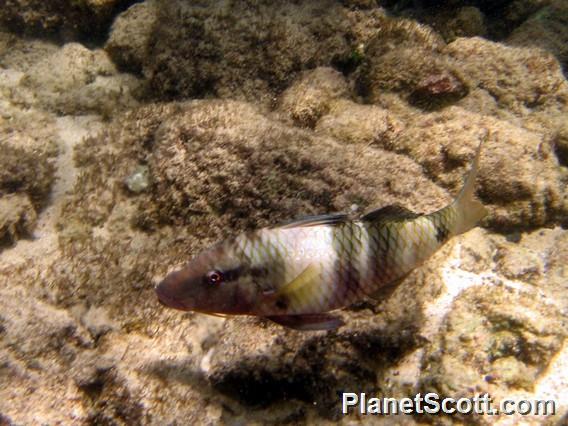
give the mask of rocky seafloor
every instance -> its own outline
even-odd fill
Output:
[[[568,3],[562,0],[466,1],[314,1],[53,0],[2,0],[0,10],[0,424],[345,424],[562,424],[568,417]],[[166,274],[218,239],[304,215],[343,211],[355,213],[396,202],[418,212],[430,212],[447,204],[459,190],[478,144],[484,138],[477,195],[490,211],[479,227],[451,241],[381,302],[367,300],[340,312],[347,325],[336,331],[301,333],[255,318],[220,318],[168,310],[158,303],[152,288]],[[556,399],[555,416],[387,416],[341,415],[340,392],[364,392],[381,397],[400,397],[429,392],[456,398],[487,392],[495,399]]]

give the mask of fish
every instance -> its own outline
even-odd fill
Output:
[[[159,303],[168,307],[214,315],[248,315],[265,318],[280,325],[300,331],[332,330],[344,325],[344,321],[334,312],[367,298],[380,299],[399,285],[410,272],[422,264],[450,239],[471,229],[487,214],[486,208],[474,197],[481,147],[480,143],[475,154],[471,169],[459,194],[450,204],[429,214],[416,213],[400,205],[390,205],[369,212],[352,220],[348,214],[338,213],[306,217],[286,223],[243,233],[220,242],[199,254],[182,268],[168,274],[155,288]]]

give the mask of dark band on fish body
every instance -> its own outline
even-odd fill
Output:
[[[442,223],[439,222],[434,224],[436,229],[436,237],[437,241],[441,243],[447,239],[450,233],[449,229]]]
[[[248,266],[248,272],[255,283],[260,287],[263,292],[270,291],[276,291],[277,289],[273,287],[274,283],[282,282],[286,272],[286,262],[280,246],[276,242],[267,241],[257,232],[251,231],[246,233],[244,248],[239,252],[239,256]],[[265,259],[261,264],[254,263],[254,259]]]
[[[436,238],[439,243],[443,243],[449,238],[451,233],[450,224],[454,218],[453,210],[445,208],[429,216],[429,219],[434,226],[436,231]]]
[[[336,259],[334,267],[336,279],[336,284],[343,289],[343,297],[348,299],[351,294],[359,293],[360,288],[360,282],[361,278],[358,266],[358,253],[355,249],[354,244],[360,244],[360,237],[354,234],[359,230],[358,226],[353,223],[348,223],[346,225],[336,228],[333,235],[333,245],[336,255]]]
[[[270,272],[270,271],[268,266],[251,266],[250,271],[251,277],[256,278],[264,278],[268,276]]]
[[[223,276],[224,281],[233,281],[238,280],[244,271],[246,269],[241,265],[237,267],[232,269],[221,271]]]
[[[367,267],[369,279],[368,282],[374,282],[377,275],[378,266],[377,266],[380,247],[379,237],[376,231],[376,226],[369,223],[365,223],[365,227],[368,234],[368,243],[369,245],[367,253]]]
[[[391,248],[390,227],[382,225],[373,226],[373,239],[376,240],[376,249],[373,254],[374,260],[373,278],[376,280],[382,279],[385,275],[386,267],[388,263],[388,256]]]
[[[372,272],[372,281],[379,282],[387,279],[389,260],[389,255],[391,248],[391,228],[382,224],[371,224],[368,229],[370,239],[369,256],[370,267]]]

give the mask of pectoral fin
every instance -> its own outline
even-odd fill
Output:
[[[297,308],[308,304],[318,296],[318,292],[321,291],[321,279],[320,268],[314,264],[310,264],[295,278],[276,291],[275,296],[276,297],[282,300],[286,300],[289,306],[293,306]]]
[[[319,313],[317,314],[283,315],[265,317],[268,319],[280,325],[297,330],[302,331],[333,330],[345,324],[342,319],[333,315],[325,313]]]

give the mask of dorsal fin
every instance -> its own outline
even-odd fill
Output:
[[[360,218],[362,221],[377,222],[381,222],[387,220],[403,220],[416,218],[421,215],[409,210],[402,206],[398,205],[390,205],[371,211]]]
[[[319,215],[312,216],[308,216],[293,220],[276,226],[278,228],[285,229],[297,227],[308,227],[322,225],[328,225],[332,226],[340,224],[345,222],[348,218],[348,214],[338,213],[331,214]]]

